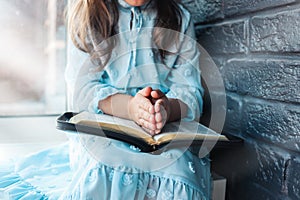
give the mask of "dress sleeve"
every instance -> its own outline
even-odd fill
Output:
[[[195,39],[194,25],[190,19],[189,15],[187,26],[182,28],[183,38],[181,38],[181,45],[177,54],[177,57],[174,64],[171,68],[170,73],[167,80],[170,86],[169,91],[166,95],[169,98],[174,98],[180,100],[187,105],[188,109],[187,116],[183,120],[189,121],[192,120],[199,120],[202,113],[203,100],[202,98],[204,90],[201,84],[201,73],[199,64],[200,62],[200,51],[198,47],[198,44]]]
[[[102,111],[98,109],[98,101],[106,98],[111,95],[122,92],[108,83],[106,79],[107,74],[105,70],[100,70],[91,60],[89,54],[82,51],[77,48],[69,41],[68,49],[67,68],[66,67],[65,77],[67,85],[68,101],[68,109],[73,111],[78,112],[85,110],[90,112],[101,113]]]

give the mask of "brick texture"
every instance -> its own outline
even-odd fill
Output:
[[[199,43],[211,54],[227,54],[242,53],[246,53],[247,49],[247,42],[245,36],[246,35],[245,30],[245,22],[243,21],[236,22],[220,25],[213,26],[209,26],[205,28],[201,28],[197,27],[196,32],[198,36]]]
[[[226,111],[226,115],[223,131],[245,139],[243,147],[224,149],[216,149],[211,153],[212,169],[227,178],[227,188],[226,195],[227,199],[271,199],[281,199],[296,200],[300,199],[300,86],[300,0],[251,0],[247,1],[241,0],[184,0],[185,5],[191,12],[196,23],[196,31],[198,42],[204,47],[215,62],[221,74],[224,84],[227,103],[225,107],[219,106],[218,111]],[[205,103],[205,111],[211,112],[213,105]],[[212,91],[207,91],[205,101],[210,101],[209,94],[217,94]],[[211,116],[204,112],[206,118]],[[202,68],[209,67],[204,64]],[[214,75],[205,74],[210,77]]]
[[[227,187],[227,193],[226,195],[227,199],[268,199],[272,200],[287,199],[298,199],[300,193],[297,184],[299,184],[299,173],[296,167],[299,167],[299,161],[295,161],[293,153],[288,151],[283,151],[278,147],[269,145],[263,142],[249,138],[248,138],[243,147],[234,149],[215,150],[211,153],[214,160],[212,163],[212,168],[218,173],[220,173],[230,178]]]
[[[298,154],[294,155],[293,156],[290,165],[289,169],[287,172],[287,178],[288,182],[286,186],[288,188],[286,188],[288,193],[291,197],[293,199],[300,199],[300,186],[299,188],[300,182],[300,157],[299,159],[300,155]]]
[[[222,70],[226,89],[229,91],[238,93],[239,94],[252,96],[260,98],[274,100],[278,100],[288,102],[300,103],[300,61],[282,60],[253,60],[247,59],[245,60],[233,60],[226,63]]]
[[[288,104],[280,103],[273,103],[257,100],[250,99],[245,101],[243,109],[243,126],[243,132],[252,136],[259,139],[265,140],[270,143],[273,143],[277,145],[281,146],[286,149],[292,149],[290,150],[300,151],[300,139],[299,141],[300,133],[300,113],[299,106],[293,106]]]
[[[247,0],[249,1],[241,0],[224,0],[223,2],[224,8],[224,12],[226,16],[226,17],[231,16],[239,15],[262,10],[265,9],[269,9],[275,7],[287,5],[296,1],[297,0]]]
[[[283,52],[300,52],[300,10],[294,10],[292,11],[288,11],[281,13],[272,15],[258,16],[253,17],[250,21],[251,47],[251,51],[255,52],[268,51],[280,53]]]
[[[185,0],[183,1],[186,7],[186,8],[190,10],[192,15],[193,15],[193,19],[196,24],[199,23],[205,23],[205,22],[224,18],[224,13],[222,8],[222,4],[223,4],[222,0],[216,0],[212,1],[208,0],[196,0],[198,1],[192,0]]]
[[[236,136],[243,137],[242,132],[242,121],[240,120],[242,115],[243,102],[241,98],[237,95],[233,93],[227,93],[227,107],[226,118],[224,126],[223,132],[236,135]]]

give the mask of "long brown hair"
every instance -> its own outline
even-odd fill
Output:
[[[72,41],[76,47],[87,53],[91,54],[92,58],[106,55],[110,56],[110,54],[115,45],[115,40],[109,40],[110,44],[106,46],[108,48],[100,49],[96,47],[102,41],[109,38],[114,35],[117,34],[116,29],[119,18],[118,0],[73,0],[68,10],[68,28]],[[170,29],[176,31],[180,31],[182,21],[181,20],[182,15],[180,7],[178,6],[179,0],[148,0],[152,1],[157,12],[155,27],[161,27],[157,29],[154,29],[153,34],[154,42],[158,48],[162,43],[166,43],[165,40],[170,41],[176,41],[173,37],[177,34],[166,35],[163,29]],[[160,56],[164,59],[167,53],[165,48],[159,48]],[[104,66],[106,63],[102,63]]]

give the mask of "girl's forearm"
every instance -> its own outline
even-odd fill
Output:
[[[180,120],[180,119],[185,117],[187,113],[187,105],[181,101],[177,99],[173,99],[171,98],[169,99],[170,105],[170,115],[168,119],[168,123],[169,122]]]
[[[110,96],[103,100],[99,101],[98,106],[98,108],[104,112],[106,114],[112,115],[118,117],[127,119],[131,119],[128,108],[128,105],[130,101],[133,97],[129,95],[123,94],[117,94]],[[185,104],[181,101],[177,99],[173,99],[171,98],[169,99],[170,107],[170,114],[168,118],[169,123],[170,122],[175,121],[185,117],[187,112],[187,105]]]
[[[98,102],[98,108],[104,112],[106,114],[112,115],[118,117],[128,119],[130,119],[130,116],[128,110],[128,104],[132,97],[132,96],[124,94],[116,94],[111,96],[110,96],[105,99]]]

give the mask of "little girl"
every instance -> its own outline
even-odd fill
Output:
[[[152,135],[159,134],[167,121],[181,120],[199,120],[202,106],[202,89],[200,81],[199,60],[199,54],[194,37],[194,29],[189,12],[181,5],[172,0],[118,0],[106,1],[95,0],[91,1],[76,1],[70,14],[69,29],[74,46],[70,49],[67,73],[72,109],[79,111],[86,110],[97,113],[103,113],[133,120]],[[74,148],[72,157],[73,169],[81,171],[75,186],[70,187],[68,193],[76,199],[80,198],[103,199],[210,199],[210,166],[206,158],[200,159],[185,148],[180,149],[166,150],[158,155],[140,152],[135,148],[123,142],[95,137],[81,135],[71,141]]]
[[[187,121],[194,120],[199,121],[202,109],[202,99],[203,89],[201,85],[199,63],[200,52],[195,41],[193,25],[190,14],[182,5],[173,0],[73,0],[68,13],[69,21],[68,25],[71,40],[68,45],[68,65],[65,73],[68,86],[68,104],[71,110],[77,112],[85,110],[99,114],[103,113],[132,120],[141,126],[151,135],[160,134],[165,124],[170,121],[181,120]],[[163,152],[143,153],[137,148],[124,142],[96,136],[80,134],[69,134],[70,162],[65,156],[60,158],[60,152],[66,152],[65,146],[60,150],[51,149],[45,153],[51,153],[52,162],[58,162],[63,165],[67,163],[70,167],[70,171],[64,170],[57,172],[57,180],[62,180],[55,185],[62,187],[51,196],[51,188],[47,190],[43,187],[34,186],[38,181],[31,181],[32,188],[38,188],[43,198],[76,199],[161,199],[165,200],[170,199],[210,199],[211,182],[210,173],[210,164],[207,157],[200,158],[189,148],[165,148]],[[43,179],[45,184],[50,180]]]

